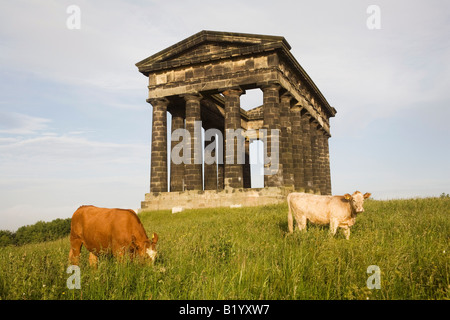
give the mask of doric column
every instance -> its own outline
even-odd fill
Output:
[[[237,146],[238,140],[235,144],[235,136],[231,134],[236,130],[241,128],[240,103],[240,96],[245,92],[240,89],[227,89],[222,92],[225,99],[225,118],[224,122],[225,134],[224,138],[225,140],[225,154],[224,177],[224,188],[243,188],[243,170],[242,164],[238,164],[238,156],[237,152],[238,150]],[[235,150],[231,156],[227,150]]]
[[[159,192],[168,192],[167,171],[167,108],[169,101],[165,97],[160,99],[155,99],[149,100],[153,107],[152,132],[151,164],[151,171],[150,192],[156,193]]]
[[[218,189],[217,180],[217,162],[215,162],[211,164],[206,163],[206,160],[204,163],[204,189],[207,190],[216,190]],[[213,143],[216,143],[215,138],[214,141],[205,141],[205,149],[209,144]],[[211,152],[211,157],[216,158],[216,157],[215,147]]]
[[[320,127],[318,127],[317,130],[317,136],[316,138],[318,146],[318,151],[319,173],[319,184],[318,186],[322,195],[326,194],[326,181],[325,160],[325,156],[324,135],[325,131]]]
[[[217,182],[217,189],[219,190],[223,190],[224,188],[224,172],[225,154],[225,150],[223,150],[222,155],[222,159],[219,159],[217,156],[218,161],[218,165],[217,168],[218,172],[217,177],[218,181]],[[223,130],[222,133],[221,138],[219,135],[219,139],[222,138],[222,146],[226,146],[225,145],[224,141],[225,137]],[[220,155],[219,153],[218,156]]]
[[[251,188],[251,173],[250,164],[249,153],[250,139],[247,137],[245,137],[245,163],[241,166],[243,166],[243,187],[246,188]]]
[[[313,186],[313,179],[312,156],[312,152],[309,120],[311,116],[307,113],[302,113],[301,117],[301,121],[303,134],[303,151],[304,157],[303,155],[304,178],[305,179],[304,184],[306,188],[305,191],[307,192],[314,191]]]
[[[330,166],[329,144],[329,140],[330,136],[328,133],[325,133],[324,138],[324,144],[325,158],[324,156],[325,162],[325,166],[324,171],[325,169],[325,174],[326,180],[325,178],[326,183],[325,192],[328,196],[332,194]]]
[[[171,168],[170,175],[170,192],[179,191],[184,191],[185,183],[185,165],[183,162],[179,164],[174,163],[171,156],[170,167]],[[171,111],[172,117],[172,129],[171,127],[172,132],[178,129],[184,129],[185,127],[184,123],[185,113],[185,106],[179,106]],[[178,143],[182,143],[182,141],[176,142],[178,141],[171,141],[171,152]]]
[[[305,178],[304,161],[303,142],[304,136],[302,128],[302,118],[301,111],[300,107],[295,107],[290,110],[290,115],[292,130],[291,138],[292,144],[292,152],[294,183],[295,189],[301,191],[306,191],[308,188]]]
[[[199,95],[193,94],[187,94],[183,96],[186,102],[186,129],[189,133],[191,138],[191,155],[190,164],[185,164],[185,190],[203,190],[202,167],[202,156],[203,144],[201,140],[201,109],[200,100],[203,98]]]
[[[295,187],[294,178],[293,150],[292,128],[291,113],[290,115],[292,95],[287,94],[281,95],[280,112],[281,134],[281,162],[283,166],[283,174],[284,186],[289,187]]]
[[[317,123],[314,118],[311,118],[310,123],[310,129],[311,151],[312,164],[313,182],[313,189],[315,193],[321,192],[320,191],[320,174],[319,151],[319,145],[318,141],[319,139],[318,134]]]
[[[280,138],[281,134],[280,117],[280,101],[279,94],[280,86],[272,84],[273,85],[262,86],[263,96],[263,128],[267,130],[267,150],[265,150],[266,155],[271,158],[271,164],[265,164],[266,169],[270,166],[274,169],[268,174],[264,174],[264,187],[279,187],[283,186],[283,165],[280,160]],[[278,144],[275,143],[273,130],[278,130]],[[278,165],[273,162],[278,160]],[[273,145],[274,150],[271,149]]]

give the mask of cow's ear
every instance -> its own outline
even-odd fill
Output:
[[[153,233],[152,238],[152,243],[156,244],[158,240],[158,235],[155,233]]]
[[[349,194],[345,194],[344,197],[346,200],[349,200],[353,197]]]
[[[371,193],[365,193],[364,195],[364,199],[366,199],[370,197],[371,195]]]

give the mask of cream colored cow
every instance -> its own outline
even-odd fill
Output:
[[[292,193],[287,196],[287,200],[289,208],[288,219],[288,224],[289,232],[293,233],[293,217],[297,222],[298,230],[306,230],[307,221],[316,224],[329,224],[331,233],[335,235],[338,227],[343,228],[346,239],[350,238],[350,228],[355,222],[357,214],[364,212],[363,205],[365,199],[370,197],[370,193],[363,194],[357,190],[353,195],[347,194],[343,196],[326,196],[303,193]]]

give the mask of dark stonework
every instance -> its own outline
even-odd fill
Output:
[[[317,126],[316,122],[312,119],[310,121],[310,129],[311,149],[312,167],[313,187],[313,191],[316,193],[320,193],[320,173],[319,152],[319,144],[318,142],[319,138],[317,132]]]
[[[243,187],[246,188],[251,188],[251,175],[249,151],[250,142],[248,138],[246,138],[245,141],[245,164],[241,165],[243,166]]]
[[[225,148],[223,153],[222,151],[222,157],[223,158],[219,159],[219,153],[217,156],[218,161],[217,170],[217,190],[219,191],[224,189],[224,182],[225,174],[224,176],[225,168],[224,170],[225,156]],[[221,130],[222,144],[224,146],[225,146],[225,142],[224,138],[225,138],[224,130]]]
[[[218,189],[217,178],[217,163],[210,164],[204,163],[204,190],[216,190]],[[209,141],[205,142],[205,148],[212,143],[214,144],[215,140],[211,141]],[[212,158],[213,157],[217,157],[216,156],[215,148],[211,153]]]
[[[310,117],[307,113],[303,113],[301,117],[301,124],[303,135],[303,160],[304,174],[306,191],[311,192],[309,191],[314,191],[313,171],[312,162],[312,148],[310,132],[310,126],[309,121]]]
[[[170,192],[177,191],[184,191],[185,183],[185,163],[176,164],[171,160],[170,166],[171,170],[170,175]],[[178,107],[171,112],[172,116],[172,132],[178,129],[184,129],[185,127],[184,123],[185,113],[185,107]],[[175,141],[171,141],[171,151],[178,143],[182,143]]]
[[[294,172],[293,147],[293,139],[291,138],[293,134],[292,130],[291,117],[291,112],[290,114],[292,96],[286,94],[281,96],[280,107],[280,124],[281,128],[280,147],[280,157],[283,168],[283,181],[285,187],[295,187]]]
[[[323,139],[324,137],[323,133],[320,129],[320,125],[316,130],[316,139],[318,147],[318,169],[319,167],[318,178],[319,178],[318,187],[321,195],[326,194],[326,183],[325,162],[325,156],[324,143]]]
[[[263,93],[263,118],[264,123],[263,127],[267,130],[267,149],[266,153],[268,157],[273,157],[272,150],[272,144],[274,144],[275,149],[278,149],[278,170],[274,170],[264,176],[264,187],[279,187],[283,186],[283,165],[280,160],[280,139],[281,135],[280,116],[280,101],[279,94],[280,86],[276,85],[268,85],[262,87]],[[272,130],[278,130],[278,143],[273,143]],[[266,169],[269,164],[265,164]]]
[[[202,173],[202,163],[194,163],[201,161],[202,157],[201,151],[203,147],[203,143],[200,141],[201,137],[201,132],[197,132],[194,130],[195,122],[201,122],[200,104],[201,96],[188,94],[184,96],[186,103],[186,130],[190,133],[191,141],[191,159],[190,164],[185,164],[185,190],[203,190]]]
[[[240,95],[244,93],[241,89],[229,89],[222,92],[222,93],[225,98],[225,120],[224,124],[225,130],[225,148],[224,187],[227,188],[243,188],[243,171],[242,164],[238,164],[237,143],[237,139],[230,137],[231,131],[235,132],[235,130],[241,128],[240,103]],[[227,156],[227,150],[232,147],[234,150],[233,154]]]
[[[324,134],[324,140],[325,168],[326,185],[325,192],[327,195],[331,195],[332,193],[331,180],[330,166],[329,151],[329,146],[328,142],[329,136],[328,134]]]
[[[292,152],[294,183],[295,190],[304,191],[308,189],[306,184],[305,173],[304,159],[303,142],[304,137],[302,129],[302,121],[300,108],[292,108],[290,111],[290,117],[292,129],[290,138],[292,146]]]
[[[151,174],[150,189],[152,193],[163,192],[168,192],[167,175],[167,108],[169,101],[164,98],[162,99],[152,99],[150,102],[153,107],[152,134],[151,168]]]

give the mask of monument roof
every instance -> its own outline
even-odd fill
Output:
[[[309,85],[323,103],[333,117],[336,112],[335,108],[331,107],[316,85],[290,52],[291,47],[285,38],[280,36],[226,32],[203,30],[167,48],[152,55],[136,64],[139,71],[147,76],[151,73],[174,68],[204,63],[211,61],[234,58],[239,56],[259,54],[270,51],[277,51],[286,59]]]
[[[240,55],[273,50],[284,46],[289,51],[291,47],[284,37],[278,36],[225,32],[211,31],[203,30],[151,56],[135,64],[141,72],[147,75],[151,71],[175,67],[210,60],[215,60]],[[194,50],[204,43],[217,44],[222,44],[222,46],[211,47],[208,49]],[[187,55],[185,53],[192,53]]]

